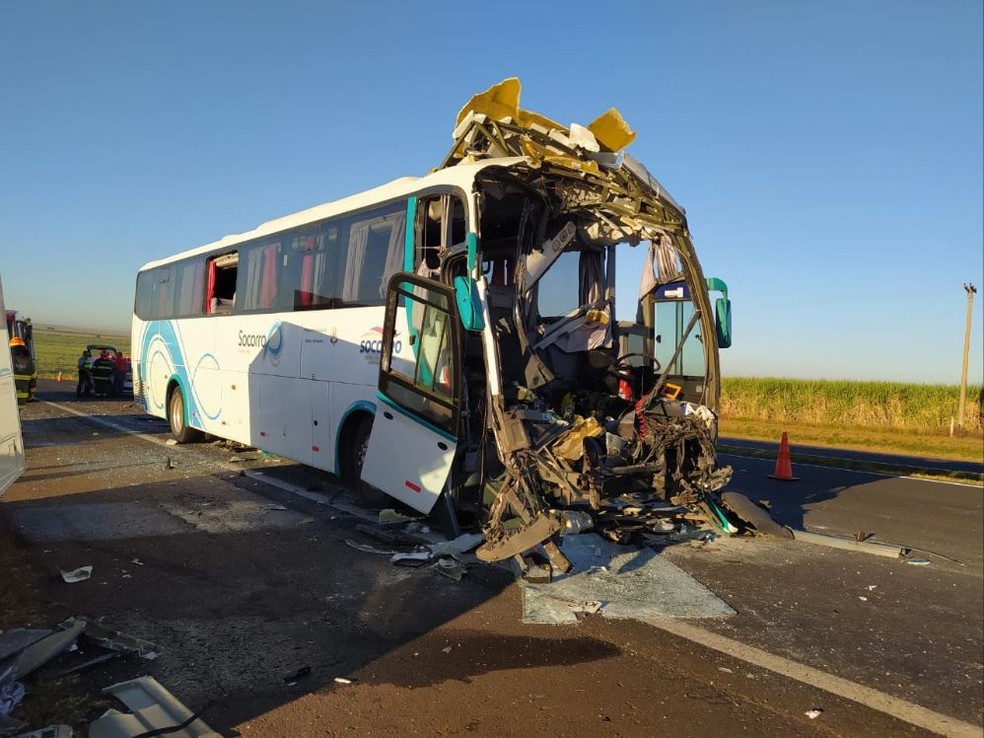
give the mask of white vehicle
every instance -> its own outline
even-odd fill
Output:
[[[719,526],[733,526],[715,493],[727,483],[731,469],[715,467],[714,445],[719,384],[718,347],[730,344],[730,306],[723,281],[704,279],[681,209],[643,166],[621,151],[635,136],[613,108],[587,127],[565,127],[518,107],[519,82],[513,78],[473,98],[458,117],[452,149],[440,167],[424,177],[400,179],[375,189],[262,224],[253,230],[148,264],[138,273],[132,341],[135,396],[151,414],[168,418],[175,439],[187,442],[203,432],[248,444],[374,487],[426,514],[435,509],[453,531],[458,524],[480,526],[487,538],[478,555],[490,560],[506,559],[544,541],[555,564],[563,559],[550,539],[575,520],[622,540],[636,530],[666,530],[668,515],[703,515]],[[615,321],[616,263],[621,252],[634,246],[645,256],[642,274],[628,275],[634,304],[638,289],[638,323]],[[708,287],[724,294],[712,305]]]
[[[23,472],[25,461],[24,449],[22,440],[14,373],[9,345],[10,336],[7,331],[7,322],[3,325],[2,342],[0,349],[0,495],[4,494],[11,485]],[[0,312],[5,314],[2,283],[0,281]]]

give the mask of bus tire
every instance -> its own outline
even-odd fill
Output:
[[[373,421],[373,416],[366,414],[361,414],[346,425],[345,440],[342,448],[340,468],[342,479],[352,486],[365,504],[374,507],[382,506],[387,502],[389,496],[361,480],[361,473],[368,447]]]
[[[199,430],[192,428],[185,423],[185,404],[182,391],[179,386],[175,386],[168,397],[167,408],[167,417],[172,436],[180,444],[190,443],[199,440],[202,434]]]

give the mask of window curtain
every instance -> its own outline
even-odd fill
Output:
[[[214,297],[216,278],[216,264],[214,259],[208,262],[207,280],[206,289],[205,310],[206,314],[212,314],[212,300]]]
[[[297,305],[303,307],[311,306],[314,277],[315,253],[305,253],[302,257],[301,275],[300,282],[300,290],[297,296]]]
[[[279,254],[279,244],[271,244],[262,249],[263,272],[260,293],[260,301],[259,308],[271,308],[275,303],[277,291],[277,266]]]
[[[404,260],[405,229],[406,217],[404,212],[388,218],[392,223],[385,264],[379,288],[379,296],[385,299],[389,279],[396,273],[403,270]]]
[[[246,294],[241,296],[243,308],[247,310],[254,309],[261,306],[261,288],[263,249],[254,247],[249,250],[246,255],[246,279],[245,286]]]
[[[369,233],[369,220],[353,224],[350,231],[342,290],[342,299],[346,302],[357,302],[359,297],[359,288],[367,252]]]
[[[677,250],[670,235],[666,233],[659,233],[651,240],[640,283],[638,300],[641,300],[660,284],[665,284],[679,279],[682,274]]]

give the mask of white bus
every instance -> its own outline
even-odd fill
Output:
[[[716,467],[714,456],[719,379],[718,348],[730,344],[730,307],[724,282],[704,279],[682,210],[643,166],[621,151],[634,137],[614,108],[587,127],[566,128],[518,107],[518,80],[508,80],[473,98],[459,115],[452,148],[440,167],[420,178],[403,178],[369,191],[264,223],[256,228],[146,265],[138,273],[132,340],[135,397],[149,413],[168,419],[174,438],[187,443],[204,433],[258,447],[384,492],[423,513],[437,512],[453,532],[457,525],[481,526],[486,539],[478,554],[489,561],[509,558],[543,542],[555,563],[564,561],[552,540],[566,526],[592,526],[618,540],[638,530],[665,530],[677,514],[704,514],[720,527],[733,525],[715,493],[727,483],[731,469]],[[616,265],[623,251],[638,249],[628,297],[637,320],[616,321]]]

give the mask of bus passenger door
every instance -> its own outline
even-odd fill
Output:
[[[460,388],[461,326],[457,314],[453,288],[441,283],[407,273],[399,273],[389,281],[374,421],[362,470],[362,480],[423,513],[429,513],[443,490],[455,456],[460,408]]]

